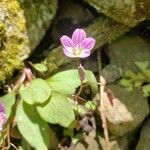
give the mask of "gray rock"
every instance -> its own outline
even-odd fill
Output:
[[[97,139],[98,140],[92,139],[90,143],[86,145],[80,142],[78,142],[74,149],[75,150],[106,150],[106,146],[104,138],[102,136],[98,136]],[[120,137],[116,139],[112,140],[110,140],[110,144],[111,150],[128,150],[129,142],[128,137],[126,136],[122,137]]]
[[[121,137],[111,140],[110,141],[111,150],[128,150],[129,142],[129,140],[127,136],[122,136],[124,137]],[[100,145],[101,143],[102,150],[106,150],[106,146],[104,138],[99,136],[98,140],[99,138],[99,141]],[[92,150],[92,148],[90,149]]]
[[[0,70],[0,83],[6,79],[6,77],[10,76],[15,69],[19,68],[22,61],[23,60],[27,58],[31,52],[39,43],[43,37],[51,22],[55,14],[57,5],[57,0],[50,0],[36,1],[32,0],[28,1],[24,0],[20,1],[16,0],[1,0],[0,3],[0,68],[4,68]]]
[[[115,64],[120,67],[121,67],[123,71],[128,70],[135,70],[137,69],[134,63],[136,61],[145,61],[150,60],[150,43],[149,43],[139,36],[131,34],[128,34],[124,36],[115,41],[110,44],[110,53],[109,51],[110,62],[111,64]]]
[[[116,0],[118,1],[110,0],[86,0],[89,4],[95,8],[98,12],[103,13],[107,16],[114,19],[115,20],[122,23],[132,27],[136,25],[138,23],[146,19],[150,19],[150,4],[148,0]]]
[[[132,131],[138,127],[149,113],[149,108],[147,100],[136,90],[134,90],[130,92],[126,91],[126,89],[119,85],[111,85],[109,86],[108,86],[112,91],[114,94],[115,97],[117,97],[113,99],[113,107],[110,103],[108,99],[105,99],[104,102],[105,111],[106,117],[108,121],[108,129],[113,135],[117,136],[121,136],[127,133]]]
[[[136,150],[150,150],[150,117],[147,121],[147,123],[146,121],[143,127],[141,132],[139,141],[137,145]]]
[[[111,65],[108,65],[102,69],[102,75],[105,79],[107,83],[112,83],[116,81],[116,80],[121,78],[122,74],[121,72],[121,68],[120,68],[115,65],[109,64]]]

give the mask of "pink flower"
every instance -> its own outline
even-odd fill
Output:
[[[69,36],[63,35],[60,39],[60,40],[64,48],[63,49],[65,55],[71,58],[85,58],[89,56],[90,56],[91,52],[91,49],[94,47],[95,43],[95,39],[90,37],[86,38],[86,34],[84,30],[79,28],[75,30],[72,35],[72,38],[68,37]]]
[[[0,103],[0,131],[4,130],[3,129],[3,125],[6,123],[7,119],[5,112],[3,103],[1,101]]]

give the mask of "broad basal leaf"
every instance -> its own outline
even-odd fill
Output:
[[[3,103],[4,105],[7,118],[9,118],[10,115],[12,111],[12,108],[15,102],[15,93],[13,92],[11,92],[7,94],[2,97],[0,97],[0,99]]]
[[[43,119],[48,122],[54,124],[60,124],[61,126],[68,127],[71,122],[72,124],[72,120],[73,122],[75,118],[72,106],[69,101],[67,97],[65,95],[53,92],[50,99],[49,98],[49,102],[43,106],[37,106],[37,108],[38,112]]]
[[[81,84],[80,81],[78,73],[78,70],[74,69],[70,70],[68,70],[66,71],[60,72],[54,75],[47,80],[50,85],[54,91],[56,91],[60,93],[66,94],[70,95],[68,94],[74,94],[76,90],[77,87]],[[91,71],[85,71],[85,76],[86,82],[88,82],[91,86],[93,93],[95,93],[96,92],[98,87],[97,88],[97,83],[96,79],[94,75]]]
[[[20,102],[17,108],[16,117],[17,121],[17,125],[20,132],[26,141],[33,147],[37,150],[47,150],[49,145],[49,128],[47,123],[41,119],[41,118],[37,112],[35,107],[24,102]]]
[[[28,103],[29,104],[34,105],[32,104],[37,104],[44,103],[49,97],[51,93],[51,89],[49,85],[45,80],[38,78],[34,80],[33,80],[28,87],[24,88],[19,92],[21,96],[21,99]]]

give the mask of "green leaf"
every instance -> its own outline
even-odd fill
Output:
[[[85,105],[81,105],[77,104],[75,101],[71,103],[74,111],[80,115],[82,118],[87,112],[87,111],[84,106]]]
[[[128,71],[125,71],[125,77],[130,78],[135,78],[136,76],[136,74],[130,70],[126,70]]]
[[[47,68],[45,64],[39,63],[35,63],[37,64],[33,64],[33,66],[36,70],[40,72],[44,72],[47,71]]]
[[[128,87],[132,86],[132,80],[130,79],[124,79],[124,78],[120,80],[120,84],[126,87]]]
[[[38,78],[36,79],[35,79],[31,82],[29,86],[25,88],[21,88],[23,89],[19,91],[20,95],[21,95],[21,99],[25,101],[26,102],[31,105],[35,104],[39,104],[43,103],[49,98],[51,93],[51,89],[49,85],[45,80]]]
[[[11,92],[7,94],[2,97],[0,97],[0,99],[3,103],[5,107],[5,110],[7,118],[9,118],[11,114],[13,105],[14,105],[16,98],[15,97],[15,93],[13,92]]]
[[[88,101],[85,103],[85,107],[88,109],[95,111],[96,110],[96,106],[92,101]]]
[[[32,150],[32,148],[30,144],[23,138],[21,138],[21,146],[19,146],[18,150]]]
[[[29,105],[23,101],[21,101],[18,106],[17,109],[16,115],[17,125],[20,132],[26,141],[33,147],[37,150],[47,150],[49,145],[50,140],[49,139],[49,128],[47,123],[41,119],[41,118],[37,112],[35,107],[31,105]]]
[[[141,80],[141,81],[145,80],[145,76],[141,73],[138,73],[136,76],[135,80]]]
[[[84,137],[82,133],[79,133],[77,134],[71,139],[73,144],[75,144],[80,140],[84,139]]]
[[[142,84],[142,82],[140,81],[135,81],[134,83],[134,87],[140,88]]]
[[[60,93],[62,93],[67,95],[74,94],[78,86],[81,84],[78,73],[78,70],[74,69],[70,70],[68,70],[66,71],[60,72],[54,75],[47,80],[50,85],[54,91],[56,91]],[[96,92],[98,88],[96,79],[94,75],[91,71],[85,71],[85,75],[86,83],[87,81],[90,85],[92,89],[92,92],[95,93],[96,93]]]
[[[149,66],[149,61],[145,61],[143,62],[135,62],[135,65],[141,70],[146,70]]]
[[[37,108],[38,112],[43,119],[48,122],[54,124],[60,124],[61,126],[68,127],[72,122],[73,120],[74,122],[75,117],[74,112],[72,106],[69,101],[67,97],[64,95],[57,93],[53,92],[50,98],[48,103],[42,106],[37,106]]]
[[[126,88],[128,92],[131,92],[133,89],[133,87],[131,86]]]
[[[73,137],[74,133],[74,129],[69,128],[65,129],[67,128],[64,128],[63,135],[66,136]]]
[[[146,80],[149,80],[150,83],[150,69],[146,69],[148,70],[145,70],[142,72],[145,76]]]
[[[146,84],[148,85],[144,85],[142,88],[143,95],[147,97],[150,96],[150,84]]]
[[[6,139],[7,138],[7,134],[2,134],[4,133],[0,132],[0,145],[2,145]]]

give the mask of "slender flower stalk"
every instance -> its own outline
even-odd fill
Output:
[[[91,52],[91,49],[94,47],[95,43],[95,39],[91,37],[88,37],[87,39],[85,31],[83,29],[77,28],[73,33],[71,38],[65,35],[63,35],[60,39],[61,42],[63,46],[63,51],[66,56],[72,58],[85,58],[89,56],[90,56]]]
[[[63,35],[60,39],[60,41],[63,46],[63,51],[66,56],[72,58],[79,58],[77,61],[78,67],[78,72],[81,83],[80,89],[79,90],[77,94],[75,95],[79,96],[81,93],[83,86],[83,82],[85,78],[85,72],[84,68],[81,63],[80,60],[80,58],[86,58],[86,57],[90,56],[91,52],[91,51],[95,45],[95,39],[91,37],[86,37],[86,34],[84,30],[79,28],[77,28],[73,33],[71,38],[65,35]]]
[[[1,101],[0,103],[0,131],[4,130],[3,129],[3,125],[6,123],[7,119],[4,107],[4,105]]]

